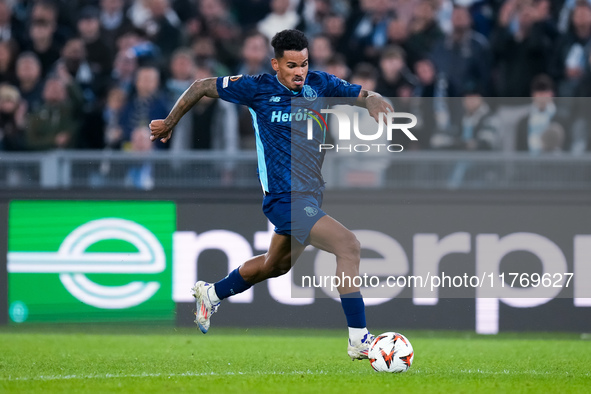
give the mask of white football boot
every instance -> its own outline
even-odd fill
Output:
[[[368,352],[371,345],[375,338],[373,335],[368,332],[359,343],[353,345],[350,339],[349,340],[348,349],[348,353],[349,357],[353,360],[357,360],[368,359]]]
[[[198,281],[192,289],[192,294],[196,299],[196,306],[197,310],[195,313],[196,317],[195,322],[199,327],[202,333],[207,333],[210,326],[210,321],[211,315],[215,313],[221,303],[217,302],[216,304],[212,303],[208,294],[208,289],[212,288],[214,284],[210,284],[203,281]]]

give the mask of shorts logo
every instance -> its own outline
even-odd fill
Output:
[[[234,75],[236,76],[232,76],[229,78],[231,82],[235,82],[236,81],[242,77],[242,75]]]
[[[318,96],[316,91],[309,86],[310,85],[304,85],[303,90],[303,97],[309,101],[313,101],[317,99]]]
[[[307,206],[309,207],[305,207],[304,210],[306,213],[308,217],[312,217],[318,214],[318,209],[313,207]]]

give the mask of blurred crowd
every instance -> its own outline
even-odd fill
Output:
[[[167,150],[216,149],[230,153],[242,149],[254,149],[254,135],[248,110],[220,100],[203,99],[181,120],[169,145],[148,143],[149,120],[165,117],[177,98],[196,79],[214,76],[270,72],[270,38],[278,31],[289,28],[301,29],[310,39],[310,70],[323,70],[394,99],[397,107],[420,113],[419,142],[404,145],[410,149],[511,150],[536,152],[586,152],[589,111],[581,98],[591,95],[591,0],[171,0],[0,0],[0,151],[29,151],[59,149]],[[502,112],[505,102],[502,98],[521,110]],[[507,132],[506,119],[513,117],[511,132]]]

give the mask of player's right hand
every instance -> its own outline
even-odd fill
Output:
[[[153,141],[160,139],[161,142],[165,143],[171,138],[172,132],[172,128],[166,124],[164,119],[160,119],[156,120],[153,120],[149,125],[151,132],[150,140]]]

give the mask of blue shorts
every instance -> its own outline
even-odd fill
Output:
[[[300,243],[304,245],[308,245],[311,230],[317,221],[327,214],[321,209],[322,201],[322,192],[316,193],[291,193],[269,194],[265,195],[263,202],[263,211],[265,215],[275,227],[275,233],[282,235],[291,235]]]

